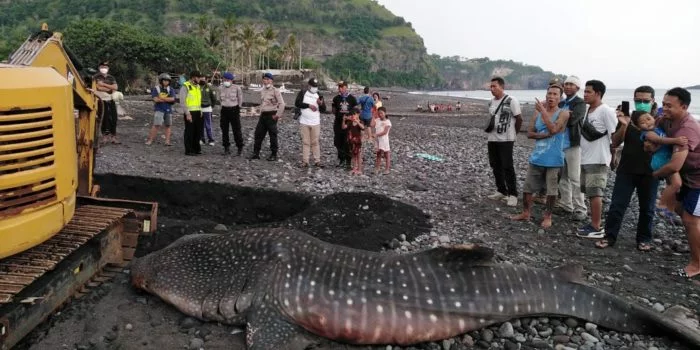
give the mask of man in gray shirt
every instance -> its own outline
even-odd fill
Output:
[[[240,116],[240,112],[243,101],[242,89],[239,85],[233,84],[234,76],[230,71],[223,74],[223,83],[220,87],[219,93],[221,104],[221,116],[220,125],[222,132],[222,137],[225,154],[230,154],[229,123],[231,126],[237,149],[237,155],[240,156],[244,144],[242,134]]]
[[[270,136],[270,147],[271,153],[267,160],[270,161],[276,161],[278,148],[278,136],[277,122],[282,117],[285,107],[285,103],[279,90],[272,85],[273,80],[273,76],[270,72],[263,74],[263,87],[261,91],[261,114],[255,130],[255,137],[253,154],[248,159],[260,159],[259,155],[263,140],[268,132]]]

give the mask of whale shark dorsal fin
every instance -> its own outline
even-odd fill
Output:
[[[583,267],[581,264],[573,263],[570,263],[554,268],[554,270],[563,280],[583,284],[585,283],[583,276]]]
[[[452,263],[456,263],[463,266],[484,265],[496,263],[493,260],[495,254],[493,249],[486,247],[473,244],[458,244],[460,245],[443,246],[416,253],[415,254],[429,259],[435,262]]]

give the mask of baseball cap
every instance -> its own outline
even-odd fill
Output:
[[[577,76],[573,76],[574,75],[567,77],[567,78],[564,83],[564,84],[569,83],[571,83],[575,85],[580,88],[581,87],[581,83],[579,78]]]
[[[274,80],[274,78],[272,74],[273,73],[266,72],[268,73],[264,73],[262,78],[265,79],[265,78],[269,79]]]
[[[308,85],[314,87],[318,87],[318,80],[316,78],[312,78],[308,81]]]
[[[233,74],[230,72],[226,72],[223,74],[223,78],[226,79],[230,80],[234,80],[234,74]]]

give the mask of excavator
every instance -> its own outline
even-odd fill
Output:
[[[99,197],[99,186],[93,179],[96,154],[99,148],[99,127],[101,120],[101,99],[94,93],[96,85],[86,69],[64,44],[62,33],[49,31],[46,23],[32,35],[0,65],[0,350],[10,349],[65,304],[120,273],[133,257],[140,236],[154,234],[157,224],[157,203]]]

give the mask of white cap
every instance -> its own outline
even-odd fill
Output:
[[[577,76],[573,76],[574,75],[567,77],[567,78],[564,83],[564,84],[568,83],[572,83],[578,87],[579,88],[581,87],[581,83],[579,78]]]

